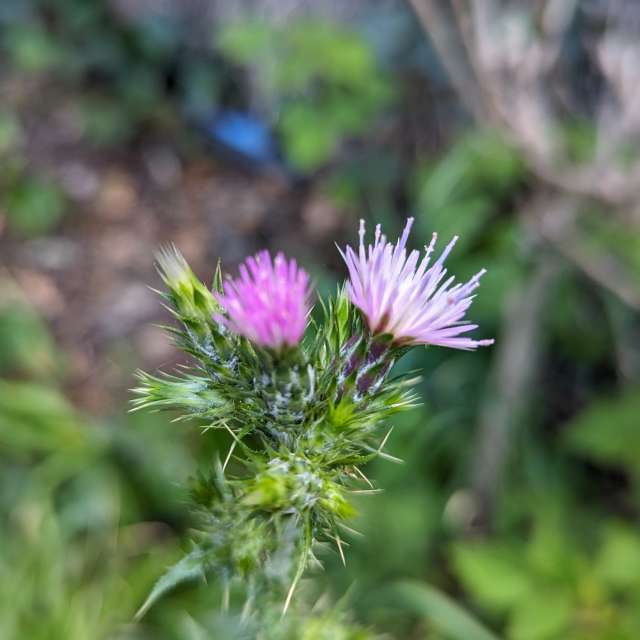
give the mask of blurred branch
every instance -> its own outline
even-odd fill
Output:
[[[611,25],[598,44],[596,57],[606,88],[601,97],[596,134],[596,153],[588,164],[577,166],[569,160],[560,136],[561,124],[551,101],[552,74],[558,63],[565,37],[578,5],[577,0],[545,0],[527,8],[512,2],[500,8],[494,0],[450,0],[444,3],[431,0],[408,0],[424,29],[434,44],[455,88],[477,122],[498,128],[521,152],[533,174],[544,184],[581,197],[592,198],[612,206],[625,206],[640,198],[640,160],[625,165],[620,161],[621,151],[627,141],[640,133],[639,105],[640,101],[640,55],[634,41],[620,33],[620,28]]]
[[[560,262],[549,255],[537,263],[528,281],[515,290],[501,327],[493,371],[493,392],[487,395],[480,412],[480,420],[474,466],[472,470],[472,489],[477,502],[476,523],[482,530],[491,527],[496,500],[510,441],[527,404],[532,400],[531,385],[537,372],[542,320],[550,289],[560,270]]]
[[[610,254],[598,253],[573,223],[567,220],[567,211],[562,212],[557,209],[543,211],[535,222],[537,233],[557,250],[559,254],[575,265],[597,284],[612,293],[625,304],[635,311],[640,311],[640,290],[635,282],[623,266]],[[577,211],[577,203],[571,204],[567,203],[574,213],[569,218],[574,218]]]
[[[478,85],[460,42],[460,34],[456,32],[455,27],[447,16],[443,3],[439,0],[408,0],[410,5],[437,52],[454,88],[469,111],[477,121],[482,122],[486,120],[488,116],[485,110]]]
[[[630,144],[640,138],[640,57],[636,34],[631,34],[623,19],[607,21],[587,54],[599,87],[592,104],[584,105],[582,113],[595,113],[594,148],[587,158],[576,159],[565,135],[567,106],[581,99],[566,82],[557,87],[562,77],[563,51],[581,4],[576,0],[539,0],[535,2],[484,0],[408,0],[435,46],[455,87],[477,122],[496,129],[519,151],[530,172],[531,197],[521,216],[528,230],[552,248],[553,257],[545,254],[536,266],[528,282],[516,292],[504,319],[497,347],[494,375],[495,390],[487,399],[481,413],[473,485],[479,501],[481,523],[489,527],[510,439],[526,403],[539,352],[540,325],[549,287],[560,269],[561,256],[634,311],[640,310],[640,287],[614,255],[600,251],[579,223],[582,213],[592,208],[593,201],[605,204],[608,212],[623,224],[636,225],[640,193],[640,154],[631,153]]]
[[[564,257],[602,287],[608,290],[633,310],[640,310],[640,292],[626,272],[612,257],[595,254],[593,248],[583,239],[575,224],[580,202],[571,196],[537,196],[523,213],[523,218],[530,230],[557,250],[557,254],[545,253],[538,261],[535,269],[526,283],[515,291],[505,314],[498,343],[493,373],[493,392],[489,394],[481,410],[475,464],[472,473],[472,488],[477,501],[477,523],[483,529],[490,527],[511,438],[530,399],[530,389],[537,370],[540,348],[541,330],[549,291],[561,270],[560,256]]]
[[[538,195],[523,212],[523,220],[531,232],[551,245],[556,251],[552,254],[547,252],[537,261],[535,269],[526,283],[515,291],[503,319],[493,372],[493,392],[489,394],[481,410],[475,462],[472,472],[472,488],[477,501],[477,523],[482,530],[490,527],[510,442],[527,405],[531,400],[531,383],[535,378],[540,352],[541,330],[549,291],[560,272],[562,263],[557,257],[562,256],[602,287],[608,290],[634,311],[640,310],[640,292],[625,270],[610,256],[598,255],[582,236],[575,223],[580,203],[579,199],[557,195]]]

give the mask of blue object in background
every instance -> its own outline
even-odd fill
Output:
[[[269,126],[257,117],[247,113],[236,110],[225,110],[218,113],[203,123],[206,131],[214,142],[255,166],[262,167],[280,165],[277,143]]]

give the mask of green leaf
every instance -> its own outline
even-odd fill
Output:
[[[472,174],[480,188],[499,194],[514,187],[519,179],[523,176],[525,168],[519,153],[500,132],[489,129],[482,129],[477,131],[473,131],[463,139],[462,143],[466,148],[473,170]]]
[[[431,586],[413,581],[406,581],[398,584],[394,589],[405,606],[426,618],[428,622],[446,638],[453,640],[497,640],[497,636],[445,594]]]
[[[485,229],[489,218],[494,212],[505,191],[514,188],[521,173],[518,159],[514,152],[501,138],[491,131],[479,131],[465,135],[426,175],[421,170],[417,177],[417,193],[418,225],[424,236],[429,237],[434,230],[447,239],[459,234],[462,249],[457,248],[461,254],[464,250],[462,243],[471,244]]]
[[[516,551],[503,546],[486,544],[460,544],[453,547],[453,564],[459,577],[466,588],[482,603],[494,609],[501,610],[509,608],[528,594],[531,590],[530,580],[525,569],[522,565],[522,557]]]
[[[275,125],[284,142],[284,149],[288,159],[295,168],[305,171],[315,171],[331,158],[345,137],[361,133],[371,127],[371,120],[392,97],[393,93],[390,83],[377,69],[375,57],[366,41],[355,33],[340,29],[334,25],[315,22],[298,21],[282,27],[267,26],[259,23],[248,23],[228,26],[218,34],[217,45],[232,61],[253,66],[261,80],[261,89],[270,96],[267,102],[279,105],[279,117]]]
[[[633,469],[640,463],[640,429],[637,416],[640,415],[640,394],[637,389],[631,389],[615,397],[596,400],[568,424],[565,439],[568,448],[599,462],[627,466]]]
[[[288,156],[293,164],[298,168],[304,170],[312,170],[318,168],[329,159],[336,149],[340,138],[339,133],[330,127],[325,120],[325,114],[312,106],[298,103],[290,105],[283,109],[280,123]]]
[[[146,600],[135,615],[136,620],[141,619],[146,613],[160,598],[180,584],[206,578],[203,566],[204,552],[199,548],[195,548],[194,550],[170,568],[167,571],[156,583]]]
[[[581,555],[575,543],[575,536],[568,537],[566,527],[566,513],[555,513],[549,497],[544,508],[536,513],[536,521],[533,534],[528,544],[524,555],[530,573],[552,580],[555,584],[562,583],[566,584],[574,579]]]
[[[37,452],[85,451],[91,431],[85,427],[73,408],[60,393],[43,385],[0,380],[0,449],[8,450],[15,454]]]
[[[264,23],[256,22],[243,22],[227,26],[217,36],[216,44],[221,51],[234,61],[240,63],[249,63],[273,49],[274,44],[274,31],[272,27]]]
[[[511,617],[508,636],[514,640],[547,640],[566,637],[565,630],[570,622],[573,611],[573,603],[569,593],[556,589],[541,589],[521,600],[515,608]]]
[[[596,574],[600,580],[611,587],[619,589],[627,589],[637,586],[640,573],[640,535],[629,526],[622,523],[609,523],[605,531],[604,541],[596,560],[595,565]]]
[[[437,232],[439,236],[445,243],[450,241],[452,237],[458,235],[460,239],[457,248],[457,255],[464,255],[467,248],[478,236],[484,230],[494,203],[484,195],[466,197],[461,199],[453,200],[445,206],[437,207],[425,206],[421,208],[425,215],[421,215],[419,223],[424,236],[429,237],[430,233]]]
[[[58,373],[60,368],[59,356],[45,325],[34,311],[20,300],[13,296],[8,288],[0,286],[0,297],[6,296],[6,304],[0,304],[0,374],[17,373],[34,376],[49,377],[53,374]]]
[[[7,44],[13,63],[22,71],[26,73],[38,73],[51,68],[59,61],[61,52],[59,46],[45,30],[37,26],[16,27],[8,32]]]

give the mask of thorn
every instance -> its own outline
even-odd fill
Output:
[[[335,535],[335,539],[343,565],[344,566],[346,567],[346,562],[342,545],[342,541],[337,533]]]
[[[356,466],[352,467],[356,473],[364,480],[369,487],[373,489],[374,487],[372,483],[371,482],[361,470]]]
[[[239,443],[240,441],[237,436],[233,431],[228,425],[226,422],[222,423],[224,427],[229,433],[232,437],[235,443]]]
[[[381,451],[377,451],[378,455],[382,458],[391,462],[393,462],[399,464],[404,464],[404,460],[394,456]]]
[[[393,430],[393,427],[391,427],[383,439],[378,449],[378,453],[381,453],[385,445]]]
[[[300,558],[296,572],[286,598],[281,616],[281,618],[284,618],[291,602],[293,594],[297,585],[303,574],[306,566],[309,553],[309,548],[308,546]]]
[[[297,584],[297,580],[295,577],[290,587],[284,604],[282,613],[281,618],[285,616],[291,601],[295,588]]]
[[[234,440],[231,444],[227,455],[223,464],[222,469],[223,473],[225,472],[226,468],[227,465],[231,457],[236,445],[236,441]]]

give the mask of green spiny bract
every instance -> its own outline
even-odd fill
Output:
[[[371,485],[359,467],[382,453],[388,429],[384,424],[389,417],[414,405],[414,397],[409,388],[415,381],[404,377],[389,379],[389,371],[403,350],[394,345],[390,336],[371,336],[342,289],[322,307],[322,321],[311,321],[310,336],[299,345],[276,351],[256,345],[233,333],[214,318],[221,311],[215,297],[221,290],[221,276],[218,268],[212,292],[197,279],[180,254],[174,250],[162,252],[159,261],[160,272],[168,290],[162,297],[182,326],[168,329],[180,347],[194,358],[194,364],[172,375],[153,376],[140,372],[134,408],[175,409],[181,417],[198,418],[206,429],[226,429],[233,437],[233,447],[224,463],[194,482],[192,493],[199,517],[199,529],[193,537],[197,548],[191,556],[203,574],[215,574],[227,588],[235,578],[245,585],[249,599],[269,584],[282,594],[280,587],[291,583],[287,605],[294,587],[313,555],[315,542],[331,541],[343,556],[340,528],[356,512],[350,501],[350,493],[371,491]]]

